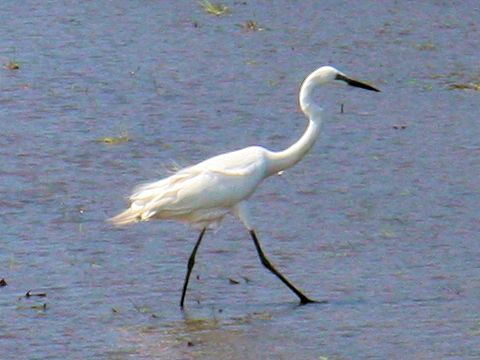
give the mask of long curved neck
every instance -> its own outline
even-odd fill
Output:
[[[308,125],[304,133],[299,140],[285,150],[277,152],[269,152],[269,163],[267,167],[267,176],[269,176],[283,170],[291,167],[300,161],[307,154],[314,144],[319,134],[322,122],[322,114],[323,110],[313,102],[313,91],[317,84],[314,79],[309,75],[302,85],[299,95],[299,104],[301,109],[308,118],[309,120]]]

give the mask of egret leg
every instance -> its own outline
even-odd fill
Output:
[[[188,261],[187,271],[184,282],[181,299],[180,303],[180,307],[183,308],[184,306],[184,302],[190,276],[195,263],[195,257],[198,249],[202,240],[204,234],[207,228],[203,228],[201,232],[193,249]]]
[[[300,300],[300,304],[313,303],[317,301],[312,300],[306,296],[285,278],[271,263],[265,255],[262,249],[259,241],[254,230],[249,230],[249,231],[253,240],[258,254],[262,264],[264,266],[270,271],[278,277],[286,286],[298,296]]]

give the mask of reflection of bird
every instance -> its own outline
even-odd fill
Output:
[[[319,133],[322,120],[322,108],[313,102],[313,91],[317,86],[337,80],[343,81],[352,86],[374,91],[380,91],[371,86],[352,79],[332,67],[324,66],[311,73],[303,82],[299,95],[299,103],[302,111],[309,119],[308,127],[300,139],[286,150],[274,152],[258,146],[249,147],[236,151],[225,153],[211,158],[192,166],[182,169],[170,176],[158,181],[139,186],[130,197],[131,207],[109,220],[116,225],[123,225],[153,219],[172,219],[189,223],[201,230],[189,259],[180,304],[183,309],[186,290],[195,261],[196,253],[207,228],[219,224],[227,213],[235,214],[249,231],[254,243],[262,264],[275,275],[292,291],[299,297],[301,304],[313,302],[292,284],[272,265],[263,252],[255,231],[251,223],[246,201],[250,197],[262,180],[294,165],[301,160],[313,145]]]

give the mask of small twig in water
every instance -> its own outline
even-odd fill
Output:
[[[32,293],[32,290],[29,290],[25,295],[26,298],[35,297],[33,296],[40,297],[46,297],[47,295],[47,294],[42,292],[38,293]]]

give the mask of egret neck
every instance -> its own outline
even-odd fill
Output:
[[[308,125],[304,133],[299,140],[285,150],[276,152],[268,152],[269,161],[267,168],[267,176],[269,176],[291,167],[300,161],[312,147],[319,135],[322,122],[322,117],[323,109],[313,102],[313,93],[315,88],[321,83],[313,73],[304,80],[299,93],[299,104],[302,111],[309,119]]]

